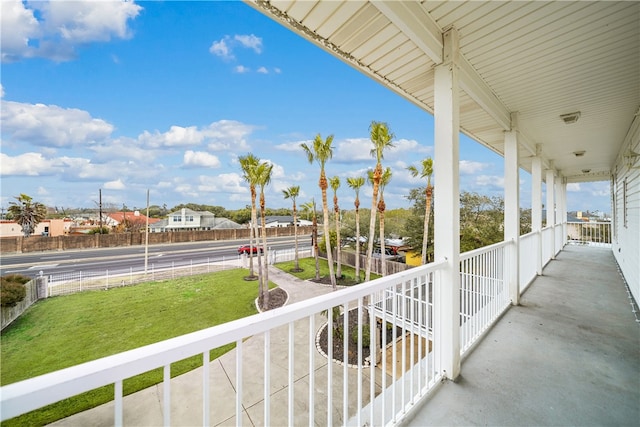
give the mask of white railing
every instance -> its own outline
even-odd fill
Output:
[[[574,244],[604,247],[610,248],[612,241],[611,222],[567,222],[567,236],[569,244]]]
[[[519,274],[520,292],[522,293],[537,276],[537,262],[538,258],[541,254],[539,253],[540,249],[538,243],[540,239],[540,234],[535,232],[531,232],[524,235],[520,236],[519,245]]]
[[[460,312],[461,328],[460,342],[461,354],[465,353],[472,345],[493,323],[510,304],[509,292],[505,278],[509,277],[508,264],[506,260],[510,259],[510,250],[512,246],[510,242],[502,242],[464,253],[460,255]]]
[[[145,409],[130,406],[123,398],[123,380],[159,367],[164,368],[162,415],[153,424],[196,424],[211,425],[223,422],[241,424],[247,407],[261,408],[262,418],[254,415],[253,422],[264,425],[332,425],[336,424],[373,425],[397,424],[441,379],[441,371],[433,357],[439,337],[426,338],[420,327],[430,309],[428,305],[391,303],[391,313],[379,312],[372,317],[366,314],[375,312],[374,305],[383,295],[412,295],[418,291],[418,299],[426,296],[424,284],[432,283],[437,290],[442,284],[438,273],[446,264],[442,262],[420,267],[270,311],[16,383],[0,387],[0,418],[5,420],[96,388],[111,384],[115,384],[114,425],[123,425],[124,413],[135,413]],[[316,338],[326,310],[327,324],[333,325],[333,307],[338,307],[340,312],[356,310],[358,323],[345,329],[344,336],[357,338],[357,368],[329,363],[318,355]],[[172,363],[194,355],[201,355],[203,362],[201,385],[193,395],[181,396],[181,401],[189,401],[193,408],[201,406],[201,420],[183,420],[179,418],[185,411],[172,411],[170,370]],[[228,379],[225,373],[214,379],[209,358],[209,350],[235,342],[235,386],[224,388],[213,386]],[[376,333],[370,333],[372,350],[366,367],[363,342],[366,330],[377,331],[378,319],[384,331],[388,323],[393,324],[390,341],[384,333],[379,341]],[[235,422],[213,410],[213,401],[216,408],[234,408]],[[327,334],[327,360],[332,360],[334,334]],[[287,398],[272,398],[273,392],[288,386]],[[248,384],[254,384],[249,392],[242,392]],[[382,387],[377,383],[370,378],[381,379]],[[435,319],[434,331],[440,330]],[[394,321],[401,314],[403,322]],[[343,326],[349,326],[343,318]]]
[[[552,247],[554,245],[553,240],[554,242],[554,231],[552,227],[545,227],[542,231],[542,265],[544,266],[555,256],[554,251]]]
[[[554,230],[555,238],[554,236],[555,249],[554,256],[558,254],[562,249],[564,245],[564,229],[563,224],[557,224],[554,226]]]

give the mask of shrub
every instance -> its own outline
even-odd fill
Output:
[[[12,307],[25,298],[26,294],[26,289],[23,283],[6,281],[3,277],[0,284],[0,305],[4,307]]]
[[[12,275],[3,276],[2,279],[11,282],[17,283],[24,284],[28,283],[31,279],[29,277],[18,274],[10,274]]]
[[[369,325],[367,324],[363,324],[362,327],[362,346],[365,347],[369,347],[370,345],[370,334]],[[351,336],[352,342],[357,345],[358,339],[358,331],[357,327],[353,329]]]

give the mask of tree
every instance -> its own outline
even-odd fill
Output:
[[[341,278],[342,277],[341,266],[341,251],[340,220],[340,212],[338,202],[337,191],[341,184],[339,176],[335,176],[329,179],[329,183],[333,191],[334,214],[334,218],[336,231],[336,242],[337,254],[336,252],[337,261],[336,259],[337,264],[336,277]]]
[[[350,188],[354,189],[356,195],[354,203],[355,209],[356,244],[355,271],[356,276],[358,283],[360,280],[360,213],[359,209],[360,203],[359,196],[360,188],[364,185],[365,181],[364,177],[351,177],[347,179],[347,183]]]
[[[260,161],[257,157],[250,153],[245,156],[240,156],[239,160],[243,173],[244,180],[249,184],[251,197],[251,211],[250,234],[250,243],[251,249],[249,252],[249,275],[246,279],[254,280],[259,277],[255,276],[253,261],[253,243],[255,238],[257,241],[257,224],[256,201],[256,188],[258,177],[256,173],[256,170]]]
[[[302,205],[304,212],[312,214],[312,244],[314,249],[314,253],[316,272],[315,279],[320,281],[320,272],[318,248],[318,238],[317,217],[317,213],[316,204],[313,198],[312,201]]]
[[[265,256],[262,273],[258,275],[261,283],[262,295],[262,306],[263,310],[269,310],[269,297],[268,274],[267,247],[267,245],[265,211],[265,204],[264,187],[270,183],[272,174],[273,164],[265,162],[261,162],[256,168],[257,182],[261,189],[260,196],[261,223],[262,233],[263,255],[258,254],[259,269],[260,267],[260,257]]]
[[[503,227],[504,211],[504,202],[502,197],[497,196],[491,197],[476,193],[462,192],[460,196],[460,251],[463,252],[490,245],[504,240],[504,231]]]
[[[323,223],[325,241],[327,248],[327,258],[330,278],[333,290],[337,290],[336,280],[333,268],[333,263],[329,233],[329,221],[327,197],[327,192],[328,184],[325,172],[325,163],[332,158],[333,152],[332,141],[333,143],[333,135],[328,136],[324,141],[319,133],[314,139],[313,146],[303,142],[301,146],[305,152],[308,160],[311,165],[314,161],[319,164],[320,168],[319,186],[322,193],[323,217]]]
[[[21,226],[24,237],[28,237],[35,232],[36,226],[46,218],[46,209],[45,205],[39,202],[33,202],[33,198],[25,194],[20,194],[20,196],[14,197],[18,202],[9,202],[8,213],[10,216],[17,224]]]
[[[380,178],[379,187],[379,201],[377,207],[378,213],[380,214],[379,219],[379,230],[381,261],[381,275],[385,277],[387,273],[385,256],[386,252],[385,247],[385,230],[384,226],[386,205],[384,201],[384,190],[390,181],[392,174],[391,169],[387,167]],[[371,170],[369,176],[369,181],[373,183],[373,172]]]
[[[425,187],[411,189],[407,197],[412,203],[411,215],[406,219],[402,233],[405,243],[412,248],[418,248],[423,244],[424,232],[424,218],[426,210],[425,191]],[[429,237],[427,248],[427,261],[433,261],[433,236]],[[434,219],[431,215],[429,222],[429,229],[433,228]]]
[[[293,205],[294,234],[295,260],[295,268],[292,270],[295,272],[299,272],[303,271],[299,265],[298,247],[297,222],[297,217],[296,200],[299,195],[300,187],[298,186],[291,186],[283,191],[284,199],[292,199]]]
[[[392,140],[394,136],[390,131],[386,123],[373,121],[369,127],[370,133],[370,139],[374,146],[370,153],[376,158],[376,166],[373,172],[373,191],[371,213],[369,229],[369,239],[367,251],[367,263],[365,273],[365,282],[370,280],[371,263],[374,241],[376,209],[377,209],[379,186],[383,171],[381,162],[383,158],[384,150],[393,147]]]
[[[427,178],[427,183],[425,191],[425,197],[426,205],[425,210],[423,238],[422,245],[422,263],[423,265],[427,263],[427,249],[429,234],[429,224],[431,211],[433,188],[431,184],[431,178],[433,174],[433,161],[430,156],[421,161],[421,170],[412,165],[406,168],[409,170],[413,177]]]

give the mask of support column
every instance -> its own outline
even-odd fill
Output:
[[[560,214],[560,220],[559,222],[562,226],[563,233],[562,234],[562,246],[567,245],[567,184],[567,180],[566,176],[561,178],[560,193],[561,207]]]
[[[505,241],[512,242],[507,252],[508,258],[506,259],[508,276],[504,278],[507,282],[512,305],[518,305],[520,293],[519,274],[519,248],[520,226],[519,189],[519,173],[518,152],[517,127],[517,117],[515,113],[512,116],[512,127],[511,131],[505,132],[504,149],[504,237]]]
[[[459,194],[459,94],[457,61],[459,40],[457,31],[454,27],[444,34],[444,63],[435,68],[434,89],[434,132],[435,136],[434,167],[434,179],[437,190],[438,203],[434,206],[435,215],[434,250],[435,260],[447,260],[446,268],[440,272],[434,291],[434,317],[436,322],[435,347],[436,364],[446,377],[453,380],[460,374],[460,269],[459,254],[460,250],[459,233],[460,227]]]
[[[541,144],[536,144],[536,156],[532,158],[532,196],[531,207],[532,205],[531,220],[532,232],[534,232],[536,236],[536,271],[537,275],[541,275],[543,267],[542,262],[542,236],[541,232],[542,226],[542,169],[541,148]]]
[[[548,244],[550,248],[550,254],[551,259],[555,259],[555,232],[553,228],[555,224],[555,201],[554,197],[555,189],[555,183],[554,170],[549,168],[546,172],[546,197],[547,201],[546,205],[546,221],[547,227],[551,227],[552,232],[548,234],[550,234],[550,241]]]

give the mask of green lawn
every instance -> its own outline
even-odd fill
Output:
[[[315,274],[316,270],[314,258],[303,258],[299,260],[299,266],[304,270],[301,272],[295,272],[291,271],[295,268],[295,262],[293,261],[282,262],[275,265],[278,268],[303,280],[315,279]],[[364,281],[365,271],[364,266],[361,266],[360,276],[361,280],[358,282],[355,275],[355,268],[348,266],[342,265],[341,270],[343,278],[338,280],[337,284],[347,286],[355,285]],[[320,273],[320,277],[329,276],[328,262],[324,259],[319,259]],[[381,276],[371,273],[371,280],[378,278]],[[336,267],[334,263],[334,274]]]
[[[103,291],[94,291],[46,299],[35,304],[0,335],[0,384],[4,385],[178,336],[251,315],[256,313],[254,301],[257,296],[258,282],[243,280],[249,271],[238,269],[204,275],[181,278],[163,282],[154,282]],[[42,425],[112,400],[114,388],[110,385],[63,401],[7,421],[2,425]],[[123,381],[124,393],[129,394],[162,381],[162,368]],[[172,378],[202,365],[202,356],[196,356],[173,364],[171,368]],[[234,343],[211,351],[211,360],[234,348]]]

